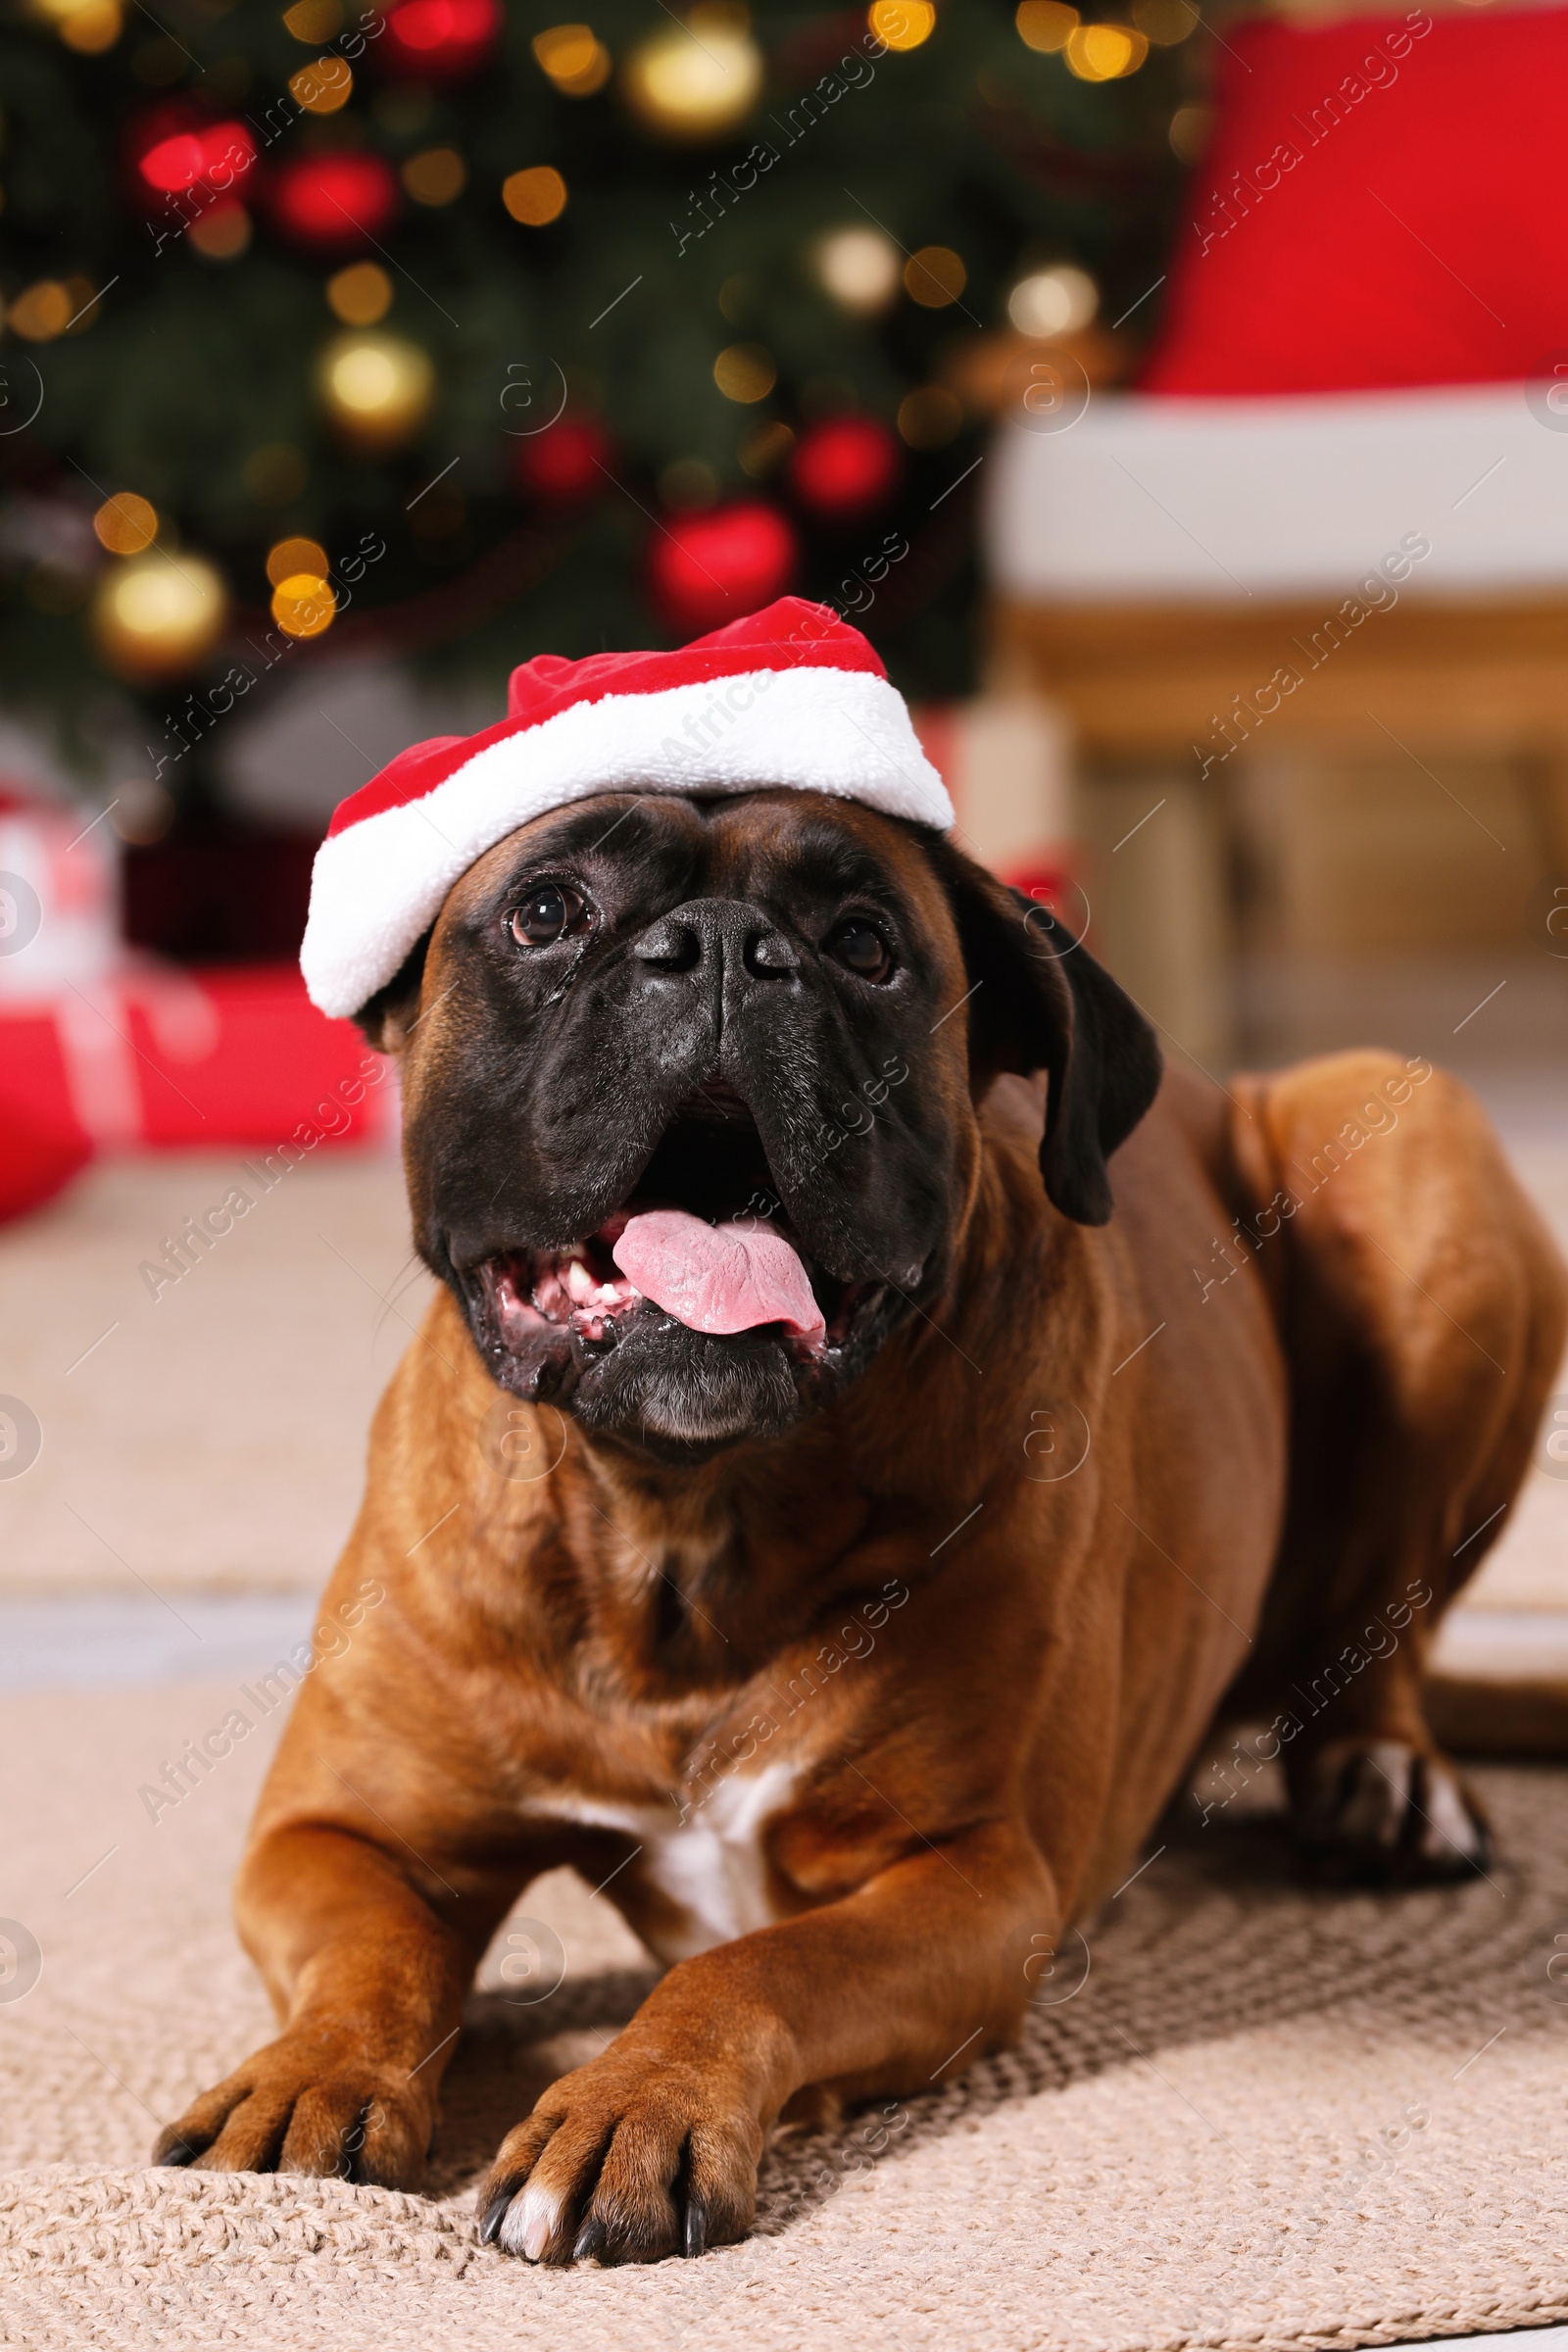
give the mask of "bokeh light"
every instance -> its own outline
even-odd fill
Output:
[[[336,597],[330,584],[320,573],[302,571],[287,576],[275,586],[270,605],[273,618],[285,633],[297,639],[309,639],[319,635],[331,625],[336,613]]]
[[[330,567],[325,552],[319,543],[310,538],[291,536],[276,543],[269,553],[266,569],[270,584],[275,587],[294,575],[306,573],[324,579]]]
[[[1131,12],[1134,24],[1156,46],[1174,46],[1191,35],[1200,22],[1200,10],[1190,0],[1134,0]]]
[[[110,553],[122,557],[137,555],[151,545],[158,532],[159,518],[155,508],[144,498],[133,492],[121,492],[110,498],[99,508],[93,518],[93,527],[98,540]]]
[[[567,203],[566,183],[552,166],[530,167],[513,173],[502,184],[503,203],[513,219],[526,225],[546,225],[558,219]]]
[[[334,316],[347,325],[369,326],[379,322],[391,306],[394,290],[389,274],[377,263],[360,262],[348,266],[334,273],[328,280],[325,289],[326,300]]]
[[[304,111],[320,117],[336,113],[347,104],[353,92],[353,74],[346,62],[340,58],[323,57],[297,71],[290,78],[288,85],[291,94]]]
[[[841,308],[853,314],[872,316],[885,309],[897,293],[901,272],[901,256],[895,243],[877,228],[855,225],[832,231],[820,239],[814,249],[814,268],[824,289]]]
[[[591,96],[603,87],[612,70],[611,54],[586,24],[564,24],[547,29],[534,36],[531,45],[535,60],[561,94],[578,98]]]
[[[1097,82],[1123,77],[1137,71],[1148,55],[1149,39],[1143,32],[1116,24],[1097,24],[1078,26],[1067,38],[1064,53],[1069,71],[1085,81]]]
[[[932,245],[921,248],[908,259],[903,272],[905,286],[911,299],[924,308],[937,309],[949,306],[960,297],[967,282],[966,269],[959,256],[950,248]]]
[[[403,163],[400,175],[405,190],[415,201],[429,207],[442,207],[452,202],[463,192],[467,180],[467,168],[460,152],[452,146],[442,145],[424,150]]]
[[[329,40],[341,29],[344,20],[344,10],[340,0],[294,0],[294,4],[282,13],[282,24],[294,38],[304,44],[313,45]]]
[[[1065,4],[1065,0],[1022,0],[1016,12],[1015,23],[1020,36],[1026,45],[1037,52],[1052,53],[1064,49],[1071,33],[1078,27],[1080,21],[1077,9]]]
[[[688,24],[674,24],[650,36],[629,54],[622,69],[621,89],[629,109],[648,129],[672,142],[705,142],[737,126],[750,114],[761,92],[764,74],[763,56],[745,28],[743,20],[732,20],[724,9],[693,9]]]
[[[240,258],[249,248],[253,234],[253,222],[247,208],[233,199],[214,204],[194,220],[185,233],[192,247],[210,261],[226,262]]]
[[[898,431],[908,447],[923,451],[943,447],[956,437],[963,422],[962,407],[956,395],[943,386],[927,385],[910,392],[900,405],[897,416]]]
[[[745,343],[726,347],[713,362],[713,380],[725,398],[740,404],[752,404],[764,398],[773,389],[777,373],[776,365],[770,352],[759,343]]]
[[[1007,300],[1008,320],[1020,333],[1036,339],[1048,339],[1079,331],[1091,321],[1099,306],[1099,292],[1092,277],[1078,267],[1063,264],[1031,273],[1017,282]]]
[[[930,0],[875,0],[866,13],[869,30],[892,50],[899,52],[911,51],[924,43],[936,27],[936,11]]]

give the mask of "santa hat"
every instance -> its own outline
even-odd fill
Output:
[[[821,792],[946,831],[955,815],[942,780],[920,749],[904,703],[867,639],[826,608],[788,597],[674,652],[604,654],[574,662],[544,654],[512,672],[507,718],[473,736],[437,738],[413,746],[339,807],[316,859],[301,961],[310,998],[328,1016],[353,1015],[395,975],[460,876],[492,846],[539,814],[608,792],[728,794],[780,786]]]

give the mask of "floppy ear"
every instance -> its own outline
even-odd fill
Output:
[[[392,1055],[399,1054],[417,1016],[426,953],[432,933],[427,930],[410,953],[396,974],[354,1014],[355,1021],[371,1049]]]
[[[1087,1226],[1106,1223],[1114,1207],[1104,1161],[1149,1109],[1160,1083],[1163,1061],[1152,1027],[1122,990],[1047,908],[1005,886],[944,839],[936,845],[936,863],[947,887],[974,995],[971,1001],[971,1072],[981,1084],[1001,1071],[1049,1073],[1047,1121],[1039,1157],[1047,1195],[1062,1213]]]

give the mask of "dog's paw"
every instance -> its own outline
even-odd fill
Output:
[[[161,2133],[152,2155],[155,2164],[225,2171],[278,2172],[342,2178],[387,2187],[416,2188],[422,2177],[433,2127],[433,2105],[425,2089],[403,2071],[368,2055],[360,2041],[297,2028],[257,2052]]]
[[[1396,1740],[1335,1742],[1311,1759],[1298,1804],[1298,1827],[1305,1851],[1321,1874],[1375,1884],[1406,1884],[1466,1879],[1488,1868],[1493,1854],[1488,1825],[1452,1769],[1444,1759],[1425,1756]]]
[[[592,2256],[606,2264],[658,2260],[675,2253],[692,2256],[743,2236],[752,2223],[762,2132],[755,2117],[701,2065],[664,2064],[618,2044],[560,2081],[541,2097],[531,2117],[509,2133],[477,2196],[481,2238],[530,2260],[561,2264]]]

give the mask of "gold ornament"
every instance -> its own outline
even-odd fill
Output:
[[[467,180],[467,168],[459,151],[451,146],[439,146],[424,150],[406,161],[401,169],[400,176],[406,192],[417,203],[432,208],[442,207],[452,202],[463,192]]]
[[[107,667],[133,682],[150,682],[181,675],[207,656],[220,638],[227,615],[227,593],[220,575],[206,560],[190,555],[151,551],[115,564],[101,579],[90,610],[93,636]]]
[[[548,166],[535,166],[512,172],[502,184],[502,198],[506,209],[513,219],[525,225],[546,226],[560,217],[567,202],[567,185],[558,171]]]
[[[758,342],[728,346],[714,361],[712,371],[715,384],[725,398],[743,405],[753,404],[767,396],[776,382],[777,368],[771,353]]]
[[[306,45],[314,46],[330,40],[341,28],[345,15],[340,0],[295,0],[295,4],[283,12],[282,23],[296,40]]]
[[[270,603],[271,615],[285,633],[295,638],[306,639],[319,635],[332,624],[336,612],[335,592],[326,578],[317,571],[303,570],[284,577],[275,587]]]
[[[1098,23],[1080,26],[1069,34],[1063,49],[1069,72],[1082,80],[1096,82],[1122,77],[1136,72],[1148,56],[1150,40],[1143,32],[1113,23]]]
[[[967,282],[966,269],[959,256],[950,248],[927,245],[911,255],[906,264],[903,274],[906,289],[916,303],[927,309],[942,309],[959,299]]]
[[[936,27],[936,11],[930,0],[875,0],[866,12],[869,31],[896,52],[906,52],[922,45]]]
[[[117,0],[36,0],[36,12],[43,20],[54,24],[63,42],[78,54],[97,55],[114,46],[122,31],[122,12]]]
[[[715,6],[694,8],[685,25],[671,25],[643,41],[627,57],[622,74],[622,90],[629,108],[646,128],[674,143],[703,143],[731,131],[751,113],[760,93],[764,72],[762,54],[749,34],[744,11]]]
[[[226,262],[240,258],[248,249],[252,241],[253,225],[248,209],[240,202],[225,199],[214,205],[192,221],[186,233],[191,245],[209,261]]]
[[[323,56],[313,64],[300,69],[289,78],[288,87],[291,95],[303,111],[318,115],[331,115],[346,105],[353,93],[353,74],[342,58]]]
[[[373,262],[358,262],[338,270],[327,282],[325,290],[327,303],[337,318],[346,325],[364,327],[377,324],[391,307],[394,290],[387,272]]]
[[[854,315],[874,316],[887,308],[897,293],[903,269],[899,247],[878,228],[852,224],[827,233],[816,243],[813,256],[816,272],[824,289],[840,307]]]
[[[324,579],[330,568],[327,557],[320,543],[304,537],[292,536],[275,543],[268,555],[266,569],[269,582],[276,587],[300,574],[306,574]]]
[[[1036,52],[1053,53],[1061,51],[1080,24],[1079,11],[1062,0],[1021,0],[1015,15],[1016,28],[1025,45]]]
[[[100,542],[111,554],[123,557],[140,554],[152,544],[158,533],[159,517],[151,503],[133,492],[122,492],[106,500],[93,516],[93,528]]]
[[[28,341],[51,342],[65,331],[72,318],[74,307],[66,284],[56,280],[42,280],[28,287],[11,303],[6,321],[13,332]]]
[[[342,437],[358,449],[374,452],[389,450],[409,440],[425,420],[433,395],[434,371],[428,355],[417,345],[388,333],[365,332],[337,336],[324,349],[319,368],[319,392],[326,414]]]
[[[586,24],[565,23],[535,35],[531,45],[536,60],[556,88],[564,94],[580,99],[595,94],[608,78],[612,69],[611,53]]]

